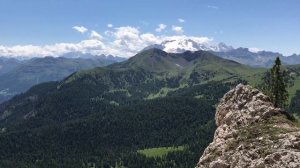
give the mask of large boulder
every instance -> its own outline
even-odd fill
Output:
[[[278,108],[275,108],[268,97],[258,90],[251,87],[251,86],[240,84],[224,95],[217,109],[216,116],[215,116],[217,127],[215,133],[213,142],[208,146],[201,157],[199,162],[196,168],[244,168],[248,167],[253,168],[284,168],[300,168],[300,129],[292,122],[284,111]]]

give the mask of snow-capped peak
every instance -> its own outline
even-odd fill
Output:
[[[229,51],[234,49],[234,48],[223,43],[220,43],[216,45],[211,44],[211,40],[207,38],[188,37],[184,36],[173,36],[162,42],[163,43],[153,45],[145,48],[145,49],[154,48],[162,49],[163,50],[170,53],[181,53],[187,51],[194,51],[203,50],[208,51],[225,52]]]

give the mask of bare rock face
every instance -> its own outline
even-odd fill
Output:
[[[238,86],[224,95],[217,109],[216,115],[215,117],[218,128],[216,129],[213,142],[206,148],[196,168],[275,168],[300,168],[300,129],[291,121],[287,119],[285,112],[278,108],[274,108],[268,97],[263,94],[258,90],[251,87],[240,84]]]

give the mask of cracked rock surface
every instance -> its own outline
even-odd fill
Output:
[[[197,165],[196,168],[275,168],[300,168],[300,129],[295,124],[287,118],[286,112],[278,108],[275,108],[267,96],[258,90],[251,87],[251,86],[240,84],[224,95],[217,109],[215,117],[217,126],[218,126],[215,132],[213,142],[206,148]]]

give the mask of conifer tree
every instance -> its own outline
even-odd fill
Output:
[[[269,95],[275,107],[284,108],[287,106],[288,98],[288,93],[286,89],[286,85],[284,81],[284,73],[281,68],[281,62],[279,57],[277,57],[275,61],[275,63],[271,70],[270,75],[270,83],[268,87],[269,87]]]

